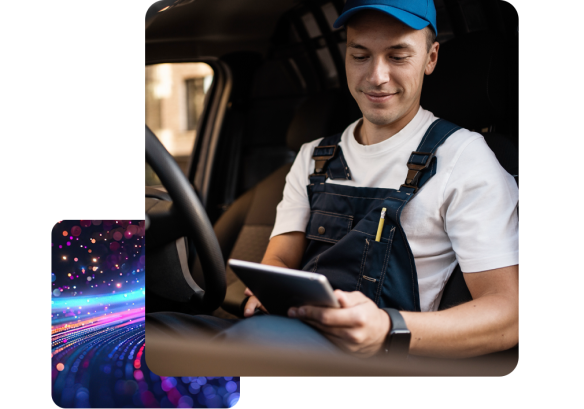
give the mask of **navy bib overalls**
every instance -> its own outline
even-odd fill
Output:
[[[326,183],[326,178],[351,180],[351,175],[339,145],[341,134],[323,139],[314,151],[315,171],[309,178],[310,183],[307,187],[311,213],[306,232],[308,243],[302,262],[302,269],[322,274],[327,277],[333,288],[348,291],[360,291],[374,301],[378,307],[410,311],[420,311],[417,274],[413,255],[400,221],[402,211],[416,193],[436,172],[437,163],[436,150],[449,136],[461,127],[438,118],[428,129],[416,151],[412,152],[407,164],[408,170],[406,181],[398,190],[366,187],[357,187]],[[380,242],[375,241],[382,208],[387,208]]]

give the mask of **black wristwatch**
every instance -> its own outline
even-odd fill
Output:
[[[411,333],[407,327],[404,319],[398,310],[391,308],[382,308],[389,315],[391,323],[390,324],[390,329],[385,340],[380,352],[381,355],[406,358],[409,352],[409,348],[411,337]]]

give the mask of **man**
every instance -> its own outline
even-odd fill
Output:
[[[297,318],[317,329],[341,349],[367,358],[385,349],[390,331],[402,318],[411,333],[410,354],[447,357],[468,357],[511,348],[518,342],[517,188],[512,177],[502,169],[480,135],[442,122],[420,107],[423,77],[432,73],[438,61],[439,43],[435,42],[436,27],[434,2],[427,0],[348,0],[335,26],[345,25],[347,29],[346,73],[349,88],[364,117],[348,127],[338,140],[329,139],[340,151],[330,163],[341,161],[345,169],[337,179],[325,169],[329,163],[317,162],[311,157],[322,139],[303,145],[289,174],[270,242],[262,262],[270,265],[324,272],[335,287],[344,289],[335,291],[342,308],[336,309],[305,306],[288,310],[289,317]],[[458,261],[474,300],[444,311],[436,312],[443,288]],[[374,239],[373,218],[379,218],[380,200],[396,206],[395,215],[389,210],[381,240]],[[431,155],[413,155],[427,138],[439,138],[433,149],[438,163],[433,165]],[[353,223],[350,229],[335,237],[328,235],[338,219]],[[262,308],[257,298],[246,290],[250,298],[245,308],[245,316],[251,316],[256,308]],[[430,134],[434,126],[444,127],[443,136]],[[380,276],[373,277],[370,271],[380,271]],[[432,165],[436,175],[428,175]],[[358,215],[364,205],[368,210]]]

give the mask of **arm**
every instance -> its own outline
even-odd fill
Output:
[[[300,267],[301,260],[306,247],[306,240],[304,232],[295,231],[275,236],[270,240],[264,256],[261,263],[274,266],[297,269]]]
[[[475,356],[510,348],[518,343],[518,265],[476,273],[465,274],[465,279],[474,299],[469,302],[447,310],[438,312],[401,312],[412,335],[410,346],[410,353],[420,355],[456,358]],[[335,309],[306,306],[289,310],[289,316],[301,318],[323,331],[329,339],[344,349],[364,357],[373,355],[380,349],[389,330],[389,316],[359,291],[349,293],[336,290],[336,294],[343,308]]]
[[[421,313],[401,312],[412,335],[410,350],[411,354],[459,358],[479,355],[511,348],[518,343],[518,265],[480,272],[464,274],[465,280],[473,297],[472,301],[460,305],[443,311]]]

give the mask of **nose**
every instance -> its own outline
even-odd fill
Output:
[[[372,59],[367,77],[367,81],[373,86],[378,87],[390,81],[390,71],[389,66],[383,57]]]

